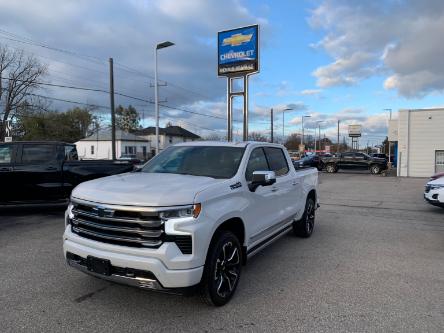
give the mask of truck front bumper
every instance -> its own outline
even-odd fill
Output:
[[[101,244],[93,241],[83,242],[76,242],[65,237],[63,247],[65,257],[69,265],[85,273],[107,280],[141,288],[176,293],[182,293],[181,289],[195,286],[199,284],[203,273],[203,266],[186,269],[168,269],[159,258],[126,253],[117,251],[119,247],[116,247],[116,251],[102,250],[98,248]],[[110,270],[109,274],[100,274],[88,269],[87,260],[89,256],[106,260],[110,262]],[[167,242],[162,246],[169,246]]]
[[[429,203],[435,206],[442,207],[444,208],[444,201],[442,201],[442,195],[440,195],[439,190],[429,190],[429,192],[425,192],[424,195],[424,199]]]

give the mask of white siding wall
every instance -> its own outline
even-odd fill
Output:
[[[421,177],[430,177],[435,171],[435,154],[436,150],[444,150],[444,109],[436,109],[434,110],[400,110],[399,115],[398,134],[399,138],[398,145],[398,162],[399,166],[398,173],[399,176]]]
[[[170,146],[178,143],[190,141],[194,141],[194,139],[179,137],[181,136],[171,136],[159,135],[159,147],[160,151]],[[149,135],[145,136],[140,136],[148,140],[152,143],[152,149],[155,149],[155,144],[156,138],[155,140],[155,135]],[[172,142],[170,144],[169,140],[171,138]]]
[[[80,141],[76,143],[77,150],[80,159],[112,159],[112,148],[111,141]],[[151,149],[149,142],[133,141],[122,141],[118,140],[116,143],[116,157],[118,158],[125,153],[125,146],[136,146],[137,154],[142,154],[143,150],[142,146],[145,146],[147,154],[149,154]],[[94,154],[91,154],[91,146],[94,146]]]

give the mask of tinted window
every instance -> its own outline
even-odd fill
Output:
[[[24,144],[22,152],[22,163],[28,164],[43,163],[47,163],[53,161],[55,157],[54,152],[54,147],[56,146],[50,145],[30,145]]]
[[[142,170],[142,172],[153,173],[168,173],[210,177],[215,178],[223,178],[225,179],[232,178],[236,173],[244,152],[244,148],[236,147],[200,146],[175,146],[167,149],[148,162]]]
[[[245,176],[247,181],[251,181],[252,180],[252,176],[254,171],[269,171],[269,169],[267,161],[264,153],[262,148],[255,148],[250,155],[250,156],[246,170],[246,172]]]
[[[78,156],[76,148],[76,146],[74,146],[66,145],[65,147],[64,145],[65,152],[64,150],[65,156],[65,160],[67,161],[78,160]]]
[[[287,174],[289,170],[286,158],[282,149],[278,148],[268,147],[264,147],[265,151],[268,161],[270,165],[270,169],[275,172],[276,176],[281,176]]]
[[[1,146],[0,149],[0,164],[7,164],[11,163],[12,149],[13,148],[9,145],[5,146]]]
[[[343,158],[347,158],[350,159],[354,157],[354,153],[352,152],[348,153],[343,153],[342,156]]]

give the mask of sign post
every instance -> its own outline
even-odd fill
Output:
[[[12,131],[11,122],[10,120],[6,120],[5,125],[5,135],[4,142],[12,142]]]
[[[243,140],[248,141],[248,79],[249,75],[259,72],[259,25],[254,25],[245,27],[218,32],[218,76],[223,77],[227,77],[227,141],[233,141],[233,129],[232,122],[233,118],[232,109],[233,97],[238,96],[243,96]],[[243,79],[243,91],[233,91],[233,81],[236,79]]]
[[[349,125],[348,128],[349,137],[351,137],[352,141],[352,149],[354,150],[358,150],[359,148],[359,137],[361,137],[362,127],[362,125]]]

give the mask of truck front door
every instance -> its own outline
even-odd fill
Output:
[[[60,198],[62,195],[62,173],[61,164],[57,158],[57,146],[53,144],[24,143],[18,153],[19,157],[16,165],[14,169],[21,189],[21,199],[26,200],[48,200]]]
[[[17,200],[17,185],[15,179],[16,179],[13,168],[14,167],[15,145],[9,144],[2,144],[0,147],[0,202],[5,202]]]
[[[277,222],[276,211],[280,211],[279,194],[277,190],[276,184],[269,186],[259,186],[255,192],[248,191],[249,208],[246,212],[246,226],[249,230],[248,234],[252,236],[248,239],[248,244],[251,245],[258,242],[268,235],[269,230],[267,230],[269,227]],[[247,183],[251,182],[254,171],[270,171],[269,165],[263,147],[253,148],[250,154],[245,174],[245,176]]]

